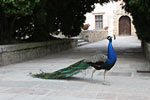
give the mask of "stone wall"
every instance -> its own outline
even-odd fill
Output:
[[[64,40],[58,40],[46,42],[29,43],[16,44],[12,45],[1,45],[0,48],[0,66],[5,65],[11,64],[13,63],[20,62],[33,59],[36,58],[47,55],[47,54],[51,54],[55,53],[69,49],[76,47],[77,47],[77,40],[71,40],[68,39]]]
[[[80,36],[85,40],[91,43],[92,42],[96,42],[102,40],[106,38],[108,34],[108,31],[104,30],[83,30],[85,31],[81,31]]]
[[[148,60],[150,61],[150,43],[148,43],[144,41],[142,41],[142,47],[145,55]]]

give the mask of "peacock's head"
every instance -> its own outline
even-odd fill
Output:
[[[107,39],[110,41],[112,41],[113,36],[112,38],[112,36],[107,36],[106,40]],[[114,39],[115,41],[116,37],[114,34]]]
[[[110,41],[112,41],[112,36],[107,36],[106,40],[107,39]]]

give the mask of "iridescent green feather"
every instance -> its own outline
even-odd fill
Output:
[[[39,74],[32,75],[32,76],[40,78],[49,79],[63,79],[68,78],[76,74],[77,74],[83,70],[87,69],[90,65],[88,64],[83,60],[77,62],[76,63],[71,65],[66,68],[61,69],[57,71],[50,73],[43,73],[43,72]]]

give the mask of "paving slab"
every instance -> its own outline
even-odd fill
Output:
[[[52,72],[65,67],[76,62],[80,60],[96,54],[101,54],[99,53],[107,54],[108,41],[106,40],[88,44],[80,47],[62,52],[55,54],[48,55],[44,57],[24,62],[0,67],[0,100],[150,100],[150,73],[137,73],[137,70],[145,71],[150,70],[150,67],[149,63],[143,55],[141,47],[141,42],[134,36],[127,36],[123,37],[118,37],[113,43],[114,48],[116,51],[118,57],[117,62],[113,68],[106,74],[106,80],[110,85],[103,85],[103,71],[96,71],[92,79],[90,79],[92,68],[90,68],[76,75],[71,78],[62,80],[47,80],[36,78],[31,77],[28,73],[40,73],[41,71],[46,72]]]

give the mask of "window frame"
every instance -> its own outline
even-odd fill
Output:
[[[104,27],[104,18],[103,14],[95,14],[94,18],[95,16],[95,29],[98,30],[102,30]],[[97,17],[99,19],[96,19],[96,15]],[[98,22],[99,25],[97,25]],[[101,26],[101,24],[102,24],[102,25]],[[98,26],[98,27],[97,28],[97,26]]]

